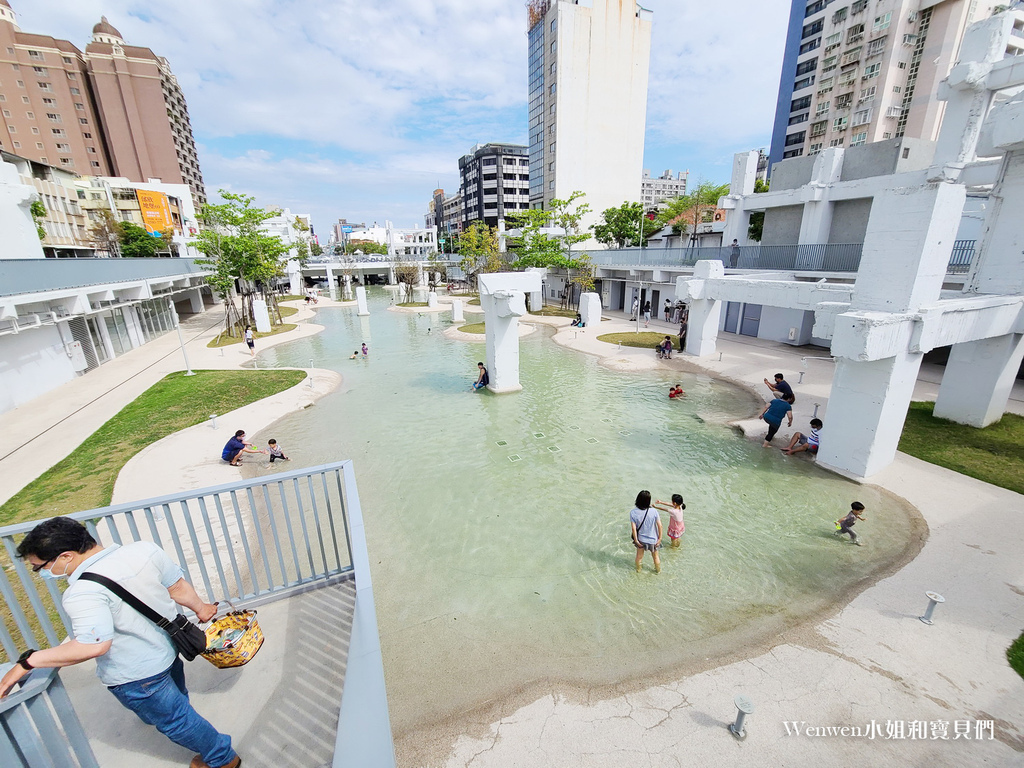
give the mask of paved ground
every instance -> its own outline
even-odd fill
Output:
[[[595,697],[583,692],[546,696],[513,709],[479,714],[475,728],[461,729],[450,756],[437,762],[451,766],[557,766],[828,765],[880,764],[944,766],[979,765],[1024,766],[1024,681],[1005,664],[1005,648],[1024,626],[1023,497],[899,454],[894,464],[871,481],[915,503],[929,524],[930,536],[919,557],[897,573],[868,588],[828,620],[780,638],[768,653],[650,688]],[[0,459],[0,499],[5,499],[72,449],[119,408],[167,372],[182,367],[173,333],[0,418],[15,450]],[[795,425],[805,424],[817,402],[825,424],[833,366],[828,360],[809,360],[801,383],[802,357],[828,357],[824,351],[726,335],[720,339],[721,358],[656,362],[653,351],[612,347],[596,341],[595,329],[560,328],[555,341],[600,356],[606,365],[627,370],[696,365],[767,395],[762,379],[782,370],[798,392]],[[244,349],[229,349],[218,366],[219,351],[204,348],[218,315],[210,314],[189,321],[189,350],[193,367],[232,367],[249,363]],[[749,695],[755,706],[745,742],[735,742],[724,727],[735,716],[734,695]],[[880,726],[874,736],[803,734],[804,727],[859,726],[865,730],[872,720]],[[917,621],[926,606],[925,590],[941,592],[948,601],[936,611],[934,627]],[[942,370],[925,366],[915,394],[920,398],[934,397]],[[141,459],[122,474],[118,488],[131,488],[149,464]],[[631,329],[622,316],[612,312],[599,333]],[[1024,414],[1024,388],[1017,384],[1009,410]],[[306,324],[274,341],[280,343],[319,329]],[[671,333],[675,327],[653,320],[649,330]],[[786,721],[800,723],[801,735],[787,735]],[[993,738],[983,729],[978,740],[977,722],[992,723]],[[245,417],[245,428],[255,433],[259,417]],[[177,436],[158,448],[174,453]],[[969,728],[970,739],[956,738],[958,729]],[[568,320],[545,318],[552,325],[565,326]]]

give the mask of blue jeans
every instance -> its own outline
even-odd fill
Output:
[[[174,742],[200,755],[207,765],[218,768],[231,762],[237,753],[232,749],[230,737],[220,733],[206,720],[197,713],[190,703],[185,683],[183,663],[180,658],[176,658],[171,667],[159,674],[145,679],[109,687],[114,696],[127,708],[136,713],[143,722],[152,725]]]

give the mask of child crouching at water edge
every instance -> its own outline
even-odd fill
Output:
[[[637,572],[641,572],[643,559],[645,551],[650,551],[654,560],[655,570],[660,573],[661,569],[660,558],[658,553],[662,536],[662,526],[658,510],[651,508],[651,495],[649,491],[643,489],[636,497],[635,506],[630,513],[631,533],[633,543],[636,549],[635,567]]]
[[[676,493],[671,496],[671,506],[659,500],[654,502],[653,506],[670,514],[670,521],[668,529],[668,535],[671,542],[670,546],[676,548],[680,546],[680,539],[681,535],[685,530],[683,511],[686,507],[683,498],[680,494]]]

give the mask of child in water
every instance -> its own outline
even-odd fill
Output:
[[[671,547],[676,548],[680,546],[680,538],[685,529],[683,511],[686,507],[683,498],[680,494],[676,493],[671,496],[671,506],[660,500],[654,502],[653,506],[669,513],[670,517],[670,521],[667,533],[671,541]]]
[[[360,356],[360,352],[359,350],[355,350],[352,354],[349,359],[356,359]]]

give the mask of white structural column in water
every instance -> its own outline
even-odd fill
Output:
[[[368,310],[366,295],[366,290],[364,286],[357,286],[356,291],[357,307],[358,309],[357,314],[360,316],[365,316],[370,314]]]
[[[428,293],[427,300],[428,308],[437,308],[438,304],[438,298],[436,292],[430,291]]]
[[[463,305],[461,299],[453,299],[452,304],[452,322],[464,322]]]
[[[519,349],[518,318],[526,314],[525,294],[540,291],[541,279],[537,273],[522,272],[518,273],[492,273],[479,275],[480,299],[485,316],[486,362],[490,377],[489,389],[497,393],[518,391],[522,389],[519,378]]]
[[[600,296],[596,293],[588,292],[582,294],[580,300],[580,315],[582,323],[588,328],[592,327],[596,329],[599,325],[601,318],[601,309]]]

